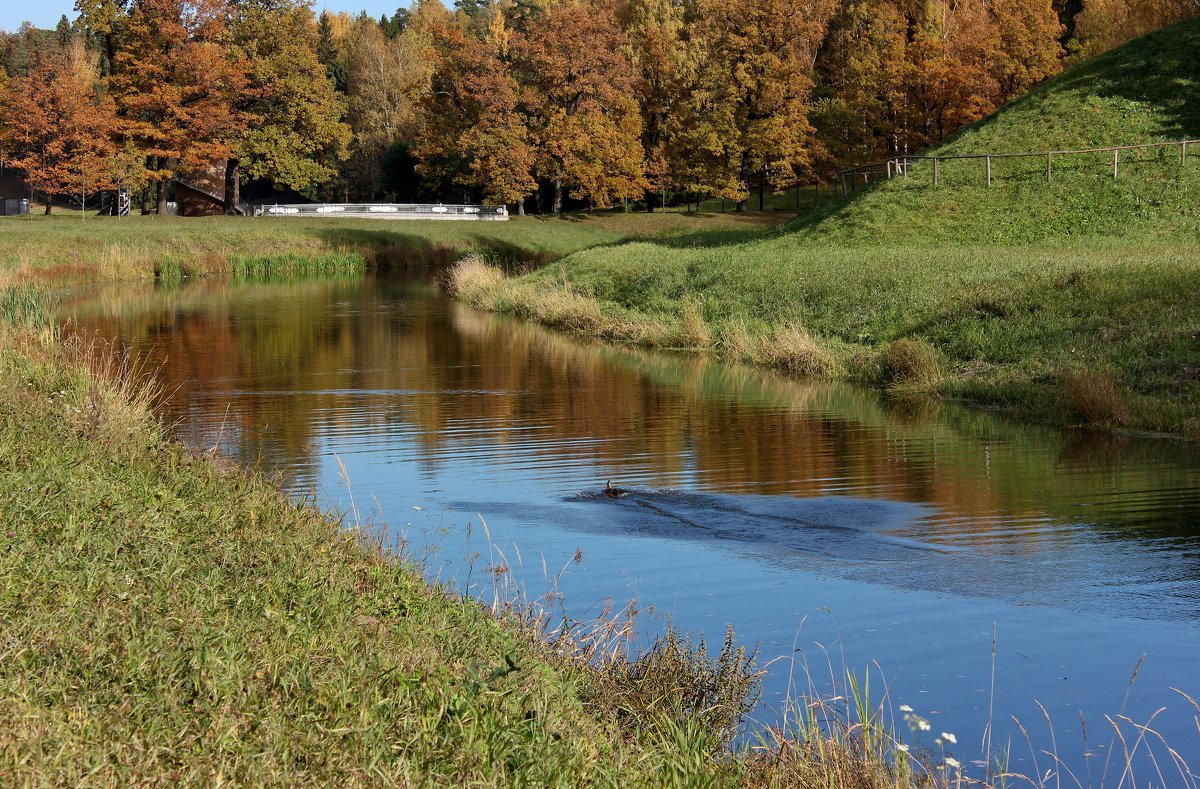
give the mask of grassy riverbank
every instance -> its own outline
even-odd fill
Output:
[[[531,217],[503,222],[340,220],[296,218],[193,218],[137,216],[120,219],[65,214],[0,218],[0,285],[31,281],[50,286],[72,283],[234,273],[240,261],[243,268],[261,268],[263,262],[344,268],[348,257],[362,258],[366,263],[403,264],[446,264],[470,252],[483,252],[496,262],[544,262],[584,248],[652,237],[668,245],[706,245],[753,237],[786,215],[693,215],[677,212],[658,212],[651,215],[603,214],[542,221]]]
[[[8,783],[90,784],[231,783],[242,784],[719,785],[826,784],[873,786],[934,784],[945,774],[917,775],[879,721],[828,737],[811,728],[784,746],[764,730],[765,751],[729,752],[728,740],[755,697],[759,676],[751,658],[729,641],[711,652],[670,636],[642,655],[601,660],[596,645],[578,631],[550,639],[536,627],[535,610],[501,605],[496,613],[427,582],[407,557],[384,553],[358,530],[285,497],[268,482],[209,453],[188,451],[168,440],[148,409],[154,395],[104,346],[61,343],[47,324],[41,296],[26,289],[4,292],[0,345],[0,556],[0,776]],[[621,623],[597,622],[591,632],[620,638]]]
[[[915,165],[908,175],[833,201],[762,237],[687,250],[649,240],[584,249],[524,277],[503,280],[474,262],[460,269],[456,287],[461,297],[478,307],[515,313],[577,333],[644,345],[700,349],[816,377],[847,377],[897,391],[948,395],[1066,424],[1080,423],[1200,436],[1200,211],[1200,157],[1194,149],[1184,164],[1178,147],[1124,155],[1120,178],[1113,179],[1112,154],[1057,158],[1048,182],[1043,159],[996,160],[992,187],[985,184],[982,160],[943,162],[938,186],[932,186],[930,164]],[[1033,151],[1200,137],[1200,110],[1185,98],[1200,89],[1199,20],[1149,35],[1065,73],[931,152],[939,154]]]

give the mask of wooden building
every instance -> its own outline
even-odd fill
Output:
[[[178,172],[174,184],[179,216],[211,216],[224,214],[225,175],[227,160],[222,159],[211,161],[205,165]],[[242,214],[243,210],[238,206],[237,213]]]

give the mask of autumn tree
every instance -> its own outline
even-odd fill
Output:
[[[684,5],[676,0],[633,0],[624,12],[641,118],[641,138],[644,154],[644,168],[650,190],[656,192],[678,185],[684,166],[674,160],[678,149],[671,144],[672,133],[677,127],[676,120],[691,88],[696,74],[695,61],[691,56],[686,39],[687,28]],[[646,194],[646,209],[652,212],[654,203],[651,195]]]
[[[1200,4],[1194,0],[1082,0],[1082,10],[1075,19],[1075,37],[1070,43],[1072,58],[1075,62],[1097,55],[1137,37],[1174,23],[1200,15]]]
[[[82,207],[89,195],[109,186],[108,163],[116,151],[113,135],[116,120],[114,103],[101,91],[94,57],[87,52],[80,40],[74,39],[62,50],[54,50],[34,57],[26,74],[6,80],[0,93],[0,146],[6,151],[8,165],[22,171],[30,188],[45,197],[47,214],[51,213],[51,199],[53,195],[68,194],[78,196]]]
[[[1062,27],[1049,0],[856,0],[839,11],[818,61],[819,97],[814,113],[821,140],[838,166],[916,150],[939,141],[963,125],[981,119],[1009,99],[1026,91],[1060,70]]]
[[[601,3],[565,0],[546,9],[537,24],[512,36],[514,72],[521,87],[521,102],[538,155],[536,172],[554,185],[553,214],[561,213],[564,184],[572,197],[606,207],[619,198],[640,196],[646,184],[642,167],[639,111],[634,99],[634,74],[625,53],[627,41],[612,13]]]
[[[407,15],[405,32],[391,39],[375,22],[363,16],[356,20],[348,36],[348,63],[349,122],[353,130],[351,176],[360,193],[372,197],[379,191],[381,177],[380,163],[386,151],[397,141],[415,139],[422,118],[418,107],[419,97],[427,91],[432,74],[430,29],[449,21],[449,12],[436,0],[423,0]]]
[[[1000,104],[1001,90],[994,66],[1000,58],[1001,49],[999,31],[987,8],[987,0],[934,0],[926,6],[917,24],[917,31],[908,48],[908,70],[907,89],[912,128],[920,145],[935,144],[961,126],[979,120],[994,110]]]
[[[1000,83],[1003,99],[1019,96],[1060,71],[1063,52],[1060,42],[1065,29],[1049,0],[992,0],[991,9],[999,33],[1001,56],[996,65],[996,75]]]
[[[270,180],[276,188],[309,189],[338,175],[336,164],[347,157],[351,131],[342,121],[346,108],[318,55],[318,31],[309,6],[300,0],[237,0],[232,41],[249,67],[246,87],[234,99],[234,107],[256,120],[241,132],[226,166],[225,213],[234,213],[238,200],[242,167],[250,177]]]
[[[908,73],[907,52],[910,22],[892,2],[860,2],[845,5],[833,23],[823,51],[822,76],[819,101],[815,103],[812,112],[819,137],[829,153],[839,165],[864,161],[907,150],[911,142],[906,124],[905,81]]]
[[[105,54],[108,66],[111,70],[116,60],[117,41],[127,21],[132,0],[76,0],[74,9],[80,13],[80,18],[84,27],[103,41]]]
[[[697,0],[692,37],[700,62],[698,78],[677,143],[692,154],[690,169],[692,188],[738,201],[738,210],[746,209],[751,179],[755,175],[780,187],[792,184],[812,160],[812,130],[807,113],[816,56],[834,8],[834,0],[814,0],[801,8],[785,0]]]
[[[481,40],[459,26],[443,27],[434,31],[434,70],[431,85],[422,102],[425,118],[417,136],[415,152],[422,161],[418,168],[426,177],[436,181],[448,181],[480,190],[485,203],[499,204],[514,203],[523,214],[523,199],[537,187],[532,175],[536,159],[523,113],[519,112],[518,87],[506,59],[506,39],[502,34]]]
[[[237,108],[238,99],[247,87],[247,62],[232,45],[228,22],[231,12],[227,0],[137,0],[128,19],[115,57],[111,89],[122,114],[122,133],[156,161],[152,174],[159,184],[158,213],[166,213],[167,186],[177,166],[197,166],[232,157],[250,121],[250,116]]]

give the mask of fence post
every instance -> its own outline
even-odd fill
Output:
[[[1119,148],[1113,148],[1113,175],[1114,179],[1118,179],[1119,165]]]
[[[986,166],[986,174],[987,186],[991,187],[992,183],[992,161],[991,156],[985,156]]]
[[[1052,180],[1052,153],[1048,152],[1046,156],[1046,176],[1048,181]]]
[[[846,182],[846,178],[844,173],[840,174],[841,187],[842,195],[846,197],[847,191]]]
[[[933,185],[938,185],[939,179],[939,161],[937,157],[933,157]]]
[[[1181,166],[1186,164],[1188,142],[1184,141],[1181,145]]]

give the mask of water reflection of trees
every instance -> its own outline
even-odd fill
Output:
[[[171,393],[167,414],[192,441],[213,440],[219,430],[228,448],[271,469],[311,469],[318,439],[335,433],[403,431],[423,464],[435,467],[444,460],[465,425],[537,426],[537,455],[590,460],[614,478],[623,478],[634,464],[647,481],[681,479],[686,473],[710,490],[811,496],[831,493],[930,502],[943,514],[928,529],[995,531],[1015,549],[1023,527],[1041,542],[1067,533],[1045,529],[1045,517],[1163,535],[1196,537],[1200,513],[1200,461],[1188,446],[1062,431],[1008,422],[986,412],[888,402],[856,388],[808,384],[697,357],[644,353],[579,342],[518,322],[479,313],[434,298],[424,282],[312,281],[281,286],[204,283],[169,293],[126,291],[92,299],[80,311],[82,325],[139,347]],[[517,444],[528,440],[511,431],[496,431],[488,440]]]

